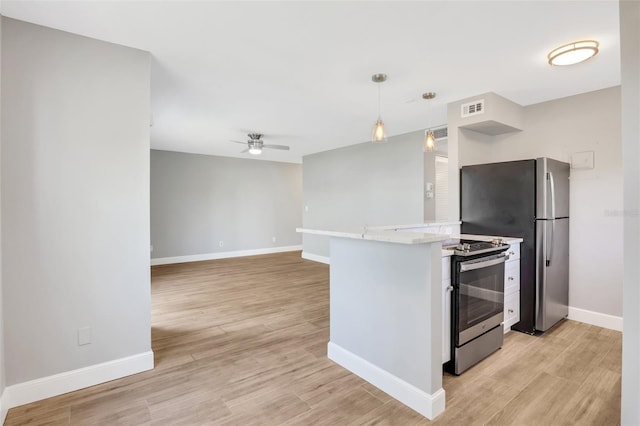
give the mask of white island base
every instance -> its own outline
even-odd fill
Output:
[[[354,373],[429,419],[433,419],[445,409],[445,392],[442,388],[442,328],[441,243],[446,237],[441,235],[398,233],[391,231],[370,233],[350,233],[299,229],[299,231],[331,236],[330,243],[331,262],[330,267],[330,341],[328,345],[328,358]]]

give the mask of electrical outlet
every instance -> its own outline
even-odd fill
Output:
[[[274,237],[276,236],[272,237],[272,242],[275,243],[276,243],[276,237]]]
[[[219,241],[219,247],[223,247],[224,246],[224,242],[222,241],[223,240]]]
[[[91,327],[83,327],[78,329],[78,346],[81,346],[91,344]]]

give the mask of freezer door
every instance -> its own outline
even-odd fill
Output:
[[[536,161],[536,219],[549,219],[569,217],[569,176],[570,168],[570,164],[547,158],[538,158]]]
[[[568,315],[569,258],[569,218],[552,220],[536,220],[537,231],[536,252],[536,267],[538,272],[536,278],[536,330],[545,331]]]

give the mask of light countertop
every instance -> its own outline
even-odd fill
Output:
[[[405,230],[427,228],[442,227],[460,225],[461,223],[460,221],[456,221],[452,222],[448,221],[441,221],[439,222],[429,222],[413,224],[392,225],[375,227],[370,227],[370,229],[383,230]]]
[[[481,241],[490,241],[496,238],[500,238],[509,244],[519,243],[524,241],[520,238],[480,235],[458,234],[450,234],[432,233],[408,231],[396,231],[396,229],[401,229],[425,227],[425,223],[417,226],[413,225],[396,228],[386,227],[379,227],[369,228],[365,227],[340,230],[326,230],[302,228],[296,228],[297,232],[316,235],[386,242],[405,244],[419,244],[441,242],[451,239],[471,239]],[[447,256],[451,255],[451,250],[443,250],[443,256]],[[442,223],[445,225],[449,224],[453,225],[457,223]]]
[[[440,234],[416,232],[398,232],[394,230],[386,230],[379,228],[356,228],[345,230],[321,230],[302,228],[296,228],[297,232],[317,235],[377,241],[404,244],[419,244],[439,242],[446,240],[451,237],[447,234]]]

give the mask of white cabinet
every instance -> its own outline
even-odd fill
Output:
[[[450,360],[451,346],[451,312],[452,304],[451,297],[452,293],[451,280],[451,263],[450,265],[451,256],[442,257],[442,300],[443,304],[442,315],[443,328],[442,341],[442,363],[444,364]]]
[[[518,322],[520,318],[520,292],[519,291],[505,296],[504,315],[504,329],[505,333],[510,330],[510,326]]]
[[[508,332],[511,326],[520,321],[520,243],[513,243],[507,251],[509,258],[505,265],[505,272],[504,293],[505,297],[504,306],[504,333]]]

